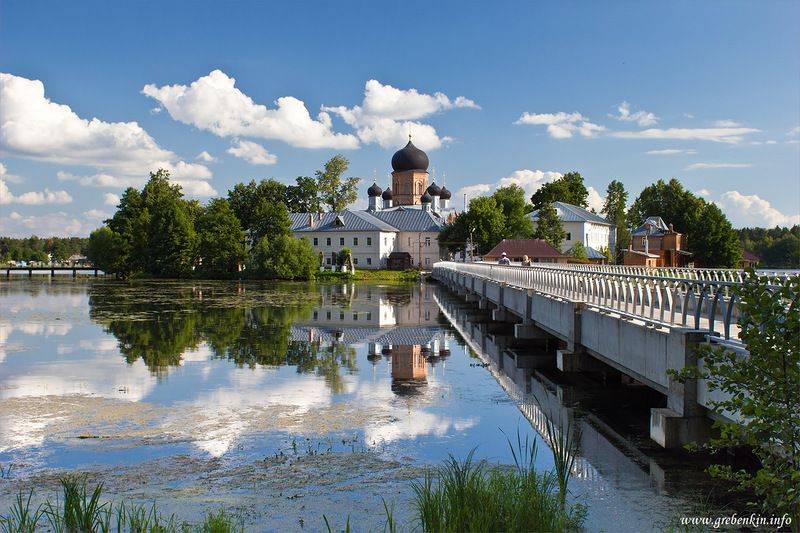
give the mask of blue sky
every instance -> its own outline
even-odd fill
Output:
[[[311,175],[334,153],[346,154],[365,191],[375,174],[385,187],[391,155],[409,132],[428,153],[440,184],[443,173],[459,207],[465,192],[473,196],[516,181],[530,191],[563,172],[579,170],[593,189],[592,202],[599,203],[611,178],[621,179],[633,197],[656,177],[677,177],[690,189],[721,205],[736,226],[787,224],[800,222],[800,79],[798,75],[800,2],[550,2],[339,2],[335,3],[197,2],[29,2],[1,0],[0,15],[0,234],[86,234],[112,212],[114,199],[128,185],[141,185],[152,165],[167,166],[191,195],[204,200],[246,179],[272,177],[288,182],[298,175]]]

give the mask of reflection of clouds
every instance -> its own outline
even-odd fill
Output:
[[[38,446],[42,445],[45,439],[46,434],[45,430],[50,420],[39,417],[35,419],[29,417],[9,416],[0,416],[0,448],[0,452],[4,452],[15,449]]]
[[[456,431],[463,431],[477,425],[477,419],[472,417],[464,419],[454,419],[419,410],[407,413],[397,421],[365,428],[365,441],[371,444],[378,444],[392,442],[405,439],[410,439],[425,435],[433,435],[439,437],[447,435],[451,428]]]

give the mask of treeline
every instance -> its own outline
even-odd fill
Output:
[[[48,261],[61,262],[65,261],[74,254],[85,255],[88,243],[88,238],[73,237],[63,238],[56,237],[42,238],[33,236],[28,238],[20,238],[0,237],[0,261],[5,262],[10,260],[17,261]]]
[[[742,247],[759,257],[761,266],[776,268],[800,268],[800,226],[795,225],[790,228],[776,226],[770,229],[762,228],[744,228],[737,230]]]
[[[249,276],[270,279],[310,279],[317,271],[319,260],[307,240],[294,238],[291,233],[290,211],[342,210],[356,199],[358,178],[343,178],[350,162],[340,154],[327,161],[323,170],[317,171],[315,178],[298,177],[295,185],[285,185],[272,179],[235,185],[226,198],[214,198],[203,207],[195,200],[185,199],[179,186],[169,182],[169,172],[162,170],[152,174],[142,190],[129,188],[123,193],[115,213],[104,226],[91,233],[87,248],[87,256],[95,265],[107,272],[126,277],[140,275],[165,278]]]
[[[617,226],[617,249],[606,252],[612,258],[621,263],[622,252],[630,245],[632,229],[642,224],[648,216],[660,216],[677,231],[687,236],[688,246],[697,267],[738,267],[743,254],[739,235],[716,204],[708,202],[685,189],[677,179],[660,180],[644,189],[628,209],[628,193],[620,180],[612,180],[607,189],[605,203],[600,214]],[[485,253],[505,238],[541,238],[559,250],[566,236],[553,203],[558,201],[588,208],[588,191],[579,172],[571,172],[554,181],[544,184],[527,200],[523,189],[516,185],[498,188],[492,196],[474,198],[470,202],[468,210],[458,216],[454,223],[443,229],[439,240],[452,250],[461,249],[471,236],[479,253]],[[534,230],[529,213],[538,210],[538,221]],[[579,258],[586,253],[582,246],[570,251]]]

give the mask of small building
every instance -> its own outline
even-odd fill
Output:
[[[653,268],[659,267],[660,256],[652,253],[636,250],[630,248],[623,251],[624,263],[625,265],[636,266],[643,266]]]
[[[70,266],[84,266],[88,265],[88,260],[86,256],[78,254],[72,254],[67,260],[67,264]]]
[[[757,268],[761,262],[761,258],[752,252],[743,249],[742,254],[742,258],[740,262],[740,268],[744,269],[749,268]]]
[[[483,261],[492,262],[499,260],[502,256],[504,251],[511,262],[522,262],[526,259],[533,263],[567,263],[568,257],[564,255],[545,241],[540,239],[504,239],[491,250],[483,255]]]
[[[579,242],[585,247],[589,259],[605,260],[605,256],[602,251],[603,249],[614,250],[616,245],[616,225],[595,213],[576,205],[563,202],[554,202],[553,205],[561,222],[565,234],[565,238],[561,245],[561,252],[566,254],[570,250]],[[532,211],[531,216],[534,228],[538,222],[538,211]]]
[[[644,222],[632,232],[632,238],[631,247],[624,252],[624,265],[640,265],[651,262],[646,260],[642,263],[644,257],[657,256],[656,267],[681,267],[690,266],[692,254],[686,248],[686,239],[684,235],[674,230],[672,224],[667,225],[660,216],[649,216]],[[631,253],[629,252],[641,252],[645,255]]]

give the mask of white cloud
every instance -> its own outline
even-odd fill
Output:
[[[608,115],[620,121],[634,122],[643,127],[655,125],[659,120],[657,116],[651,112],[640,110],[632,113],[628,102],[624,101],[618,105],[618,115]]]
[[[695,194],[701,196],[706,197],[710,196],[711,192],[707,189],[705,188],[703,188],[695,192]]]
[[[738,227],[755,226],[763,227],[800,225],[800,214],[785,215],[771,205],[769,201],[763,199],[756,195],[745,195],[737,191],[728,191],[723,194],[717,203],[726,211],[734,226]]]
[[[359,142],[354,135],[332,132],[330,117],[324,112],[313,119],[303,101],[290,96],[278,98],[273,109],[255,102],[235,86],[235,79],[217,69],[200,78],[188,85],[167,85],[160,87],[150,84],[144,86],[142,93],[157,100],[168,112],[172,118],[222,137],[235,136],[247,136],[278,140],[295,147],[347,149],[356,148]]]
[[[3,179],[0,179],[0,205],[11,204],[35,205],[52,204],[64,204],[72,202],[73,199],[69,193],[63,190],[55,191],[50,191],[48,188],[43,191],[31,191],[16,195],[12,193]]]
[[[87,218],[95,220],[102,220],[110,218],[111,216],[110,214],[104,211],[96,209],[91,209],[83,213]]]
[[[492,189],[492,186],[488,184],[475,184],[473,185],[465,186],[460,188],[456,193],[455,197],[459,199],[464,198],[465,194],[468,202],[473,198],[484,195]]]
[[[29,237],[34,234],[41,237],[58,236],[62,237],[73,236],[86,236],[94,229],[99,226],[99,220],[81,220],[64,212],[49,213],[39,216],[24,216],[17,212],[13,212],[6,216],[0,216],[0,225],[4,235],[12,237]]]
[[[740,127],[741,128],[672,128],[664,129],[654,128],[638,131],[624,131],[614,132],[612,135],[619,138],[640,139],[661,139],[684,140],[700,140],[730,143],[734,144],[740,142],[744,136],[762,131],[757,129]]]
[[[210,163],[217,162],[217,158],[211,155],[209,152],[204,150],[204,151],[200,152],[195,158],[197,160],[202,161],[206,163]]]
[[[594,209],[599,214],[602,210],[605,202],[605,198],[595,189],[590,186],[586,188],[588,192],[587,202],[590,209]]]
[[[799,126],[792,128],[788,133],[787,131],[787,135],[791,136],[795,136],[800,135],[800,126]]]
[[[714,122],[714,126],[718,128],[737,128],[742,126],[742,123],[732,120],[728,119],[726,120],[718,120]]]
[[[118,205],[120,201],[120,197],[117,195],[113,193],[105,193],[103,196],[105,205],[114,206]]]
[[[695,154],[698,152],[693,149],[664,149],[660,150],[651,150],[644,153],[651,155],[667,155],[690,154]]]
[[[217,191],[203,178],[210,177],[210,171],[204,166],[180,161],[177,165],[165,164],[158,168],[164,168],[170,172],[170,181],[181,186],[184,193],[188,195],[200,197],[209,197],[217,195]],[[121,176],[102,173],[80,176],[64,171],[58,171],[57,178],[62,181],[74,181],[83,186],[106,188],[116,188],[123,189],[128,187],[141,188],[147,181],[150,176]]]
[[[684,168],[684,170],[711,169],[719,169],[742,168],[749,168],[753,166],[751,164],[741,163],[725,163],[703,162],[697,162],[699,163],[694,163]]]
[[[19,157],[62,164],[94,167],[99,174],[118,175],[127,178],[146,176],[148,172],[163,168],[171,171],[176,180],[186,181],[211,178],[211,173],[206,166],[183,162],[176,154],[160,147],[150,135],[135,122],[105,122],[97,118],[83,119],[73,112],[69,106],[53,102],[46,97],[43,82],[0,72],[0,142],[8,152]],[[198,189],[211,188],[207,185],[193,186]]]
[[[584,137],[593,137],[598,133],[604,131],[605,127],[592,123],[585,117],[578,112],[568,113],[564,112],[535,114],[537,113],[524,112],[514,124],[521,125],[546,125],[549,136],[558,139],[570,138],[576,133]]]
[[[271,154],[262,146],[254,142],[239,139],[235,139],[231,147],[226,152],[237,157],[245,160],[251,164],[256,165],[271,165],[277,163],[277,156]]]
[[[542,186],[546,183],[554,181],[562,176],[560,172],[522,169],[513,172],[508,176],[501,178],[495,183],[483,183],[470,185],[463,187],[457,191],[455,198],[461,199],[466,193],[468,200],[477,196],[485,195],[493,192],[498,188],[508,186],[514,184],[518,185],[525,190],[526,198],[528,198]]]
[[[433,150],[452,140],[450,137],[438,135],[434,127],[417,120],[451,109],[458,108],[481,109],[475,102],[463,96],[452,99],[439,91],[431,95],[420,92],[413,88],[406,90],[383,84],[376,80],[372,79],[366,82],[362,104],[349,108],[345,106],[322,106],[323,113],[333,113],[342,118],[344,122],[356,130],[359,140],[366,144],[376,143],[385,148],[403,145],[408,135],[412,135],[414,144],[425,150]]]
[[[9,174],[5,165],[0,162],[0,179],[1,179],[8,183],[21,183],[25,180],[20,176]]]

